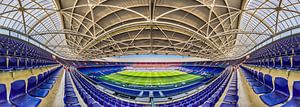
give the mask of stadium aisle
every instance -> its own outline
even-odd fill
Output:
[[[239,79],[238,80],[238,88],[239,100],[241,100],[237,103],[243,107],[263,107],[265,106],[263,102],[260,100],[259,95],[255,94],[251,87],[247,82],[247,81],[241,72],[241,69],[240,68],[236,70],[238,70],[238,78],[241,78]]]
[[[63,101],[63,97],[64,93],[63,92],[63,88],[60,88],[64,86],[64,80],[63,82],[64,78],[64,69],[62,69],[59,74],[57,80],[55,84],[47,96],[44,98],[39,106],[42,107],[63,107],[64,105]]]

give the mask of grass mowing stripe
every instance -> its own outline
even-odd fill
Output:
[[[119,72],[119,74],[131,76],[147,77],[151,77],[166,76],[173,76],[185,74],[187,73],[175,70],[170,70],[162,72],[152,71],[144,71],[146,72],[142,71],[138,71],[124,70],[126,71]]]
[[[156,72],[151,72],[129,71],[124,71],[122,72],[116,73],[105,76],[99,77],[107,80],[114,81],[123,83],[127,84],[144,85],[163,85],[172,84],[176,84],[184,82],[190,81],[204,77],[200,76],[184,73],[180,73],[180,71],[176,71]],[[175,74],[170,74],[170,73],[174,73]],[[129,75],[126,74],[129,73]],[[180,74],[182,75],[177,75]],[[142,77],[143,76],[145,77]]]

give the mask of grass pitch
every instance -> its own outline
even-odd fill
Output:
[[[142,85],[146,86],[153,85],[162,85],[177,84],[184,83],[190,81],[191,81],[202,78],[204,77],[202,76],[190,74],[183,72],[175,70],[165,71],[158,71],[160,72],[154,71],[131,71],[127,70],[125,71],[124,71],[108,75],[99,77],[101,79],[103,79],[107,81],[119,82],[120,83],[138,85]]]

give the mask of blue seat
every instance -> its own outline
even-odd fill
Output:
[[[76,95],[74,91],[65,91],[65,96],[76,97]]]
[[[0,84],[0,107],[12,107],[12,106],[7,100],[7,93],[5,84]]]
[[[240,98],[236,95],[233,95],[227,94],[224,99],[224,102],[235,103],[237,103],[239,99]]]
[[[274,60],[275,64],[274,63],[275,68],[282,68],[281,62],[281,58],[280,57],[276,57]]]
[[[254,73],[254,79],[249,80],[251,81],[248,80],[250,86],[255,87],[262,86],[262,83],[259,81],[261,77],[259,77],[259,73],[256,71],[254,71],[253,75]]]
[[[274,90],[270,93],[269,94],[261,95],[260,98],[263,102],[269,106],[273,106],[284,102],[287,100],[288,100],[290,94],[289,92],[288,85],[288,81],[285,79],[281,77],[276,77],[275,80],[275,90]]]
[[[12,69],[8,67],[7,62],[7,57],[4,56],[0,56],[0,70],[4,71],[8,71],[12,70]]]
[[[37,77],[33,76],[29,78],[28,79],[27,93],[32,96],[37,97],[42,97],[42,98],[48,95],[49,91],[48,89],[43,89],[37,88],[37,83],[36,78]]]
[[[19,67],[16,69],[25,69],[26,67],[25,63],[25,59],[24,58],[20,58],[19,61]]]
[[[153,97],[161,97],[161,96],[158,91],[153,91]]]
[[[66,96],[65,98],[64,96],[64,102],[66,105],[77,104],[79,103],[77,97],[70,97]]]
[[[81,106],[77,104],[78,105],[67,105],[64,107],[81,107]]]
[[[240,68],[242,68],[242,72],[246,73],[245,74],[245,78],[246,78],[248,82],[251,81],[255,81],[255,79],[254,79],[252,74],[249,69],[247,69],[243,67]]]
[[[262,67],[266,67],[266,64],[265,59],[261,59],[261,65]]]
[[[9,57],[9,62],[8,66],[11,68],[16,69],[18,68],[17,59],[16,57]]]
[[[96,102],[95,101],[90,95],[89,97],[85,97],[84,100],[84,101],[87,105],[91,105]]]
[[[274,67],[274,62],[273,61],[275,60],[272,59],[267,60],[269,61],[268,65],[269,63],[268,67]]]
[[[93,103],[93,104],[88,107],[103,107],[98,103]]]
[[[5,47],[1,46],[0,47],[0,54],[1,56],[5,56],[7,52],[7,49]]]
[[[292,48],[288,48],[287,51],[287,55],[293,55],[294,53],[293,52],[293,48],[291,47]]]
[[[300,46],[299,45],[295,47],[294,50],[294,54],[299,55],[300,55]]]
[[[207,101],[202,105],[200,106],[203,107],[213,107],[214,105],[212,102],[208,101]]]
[[[264,74],[261,72],[259,72],[258,75],[258,81],[261,81],[259,82],[264,83]]]
[[[293,64],[292,68],[296,68],[299,69],[300,67],[300,55],[295,55],[297,56],[293,56]]]
[[[265,67],[268,67],[269,65],[269,60],[271,59],[265,59]]]
[[[43,89],[51,89],[53,86],[53,84],[50,84],[44,83],[45,79],[43,76],[43,74],[39,74],[38,77],[38,88]]]
[[[269,74],[265,74],[264,79],[264,85],[263,85],[259,87],[253,87],[253,89],[256,94],[269,93],[273,90],[273,87],[272,78]]]
[[[11,83],[11,87],[10,96],[9,98],[11,103],[16,106],[19,107],[36,107],[40,104],[41,100],[41,99],[36,98],[29,95],[25,92],[26,84],[25,85],[25,80],[18,80]]]
[[[222,107],[237,107],[239,106],[235,103],[223,103],[219,106]]]
[[[46,81],[44,82],[47,84],[54,84],[56,82],[56,78],[54,77],[56,72],[57,71],[52,71],[52,73],[49,72],[51,71],[48,71],[44,73],[44,77],[48,77]]]
[[[253,87],[254,85],[254,87],[261,86],[263,82],[263,73],[261,72],[256,72],[255,74],[256,76],[255,77],[256,79],[252,81],[250,81],[250,85]]]
[[[149,97],[149,91],[143,91],[143,95],[142,93],[141,97]]]
[[[293,94],[292,99],[287,102],[287,103],[282,106],[283,107],[299,107],[300,105],[300,81],[294,81],[293,88]]]
[[[36,59],[32,59],[32,67],[34,68],[38,68],[40,66],[37,66],[37,60]]]
[[[68,87],[70,88],[65,88],[65,91],[73,91],[74,90],[73,87]]]
[[[13,48],[15,47],[8,47],[7,50],[7,55],[10,56],[14,56],[15,49]]]
[[[33,67],[32,63],[32,59],[27,59],[26,62],[26,68],[32,68]]]
[[[291,65],[290,56],[283,56],[282,59],[282,66],[283,68],[287,68],[287,69],[291,68]]]

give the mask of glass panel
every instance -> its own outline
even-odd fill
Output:
[[[4,29],[0,29],[0,34],[2,34],[9,35],[9,31]]]

